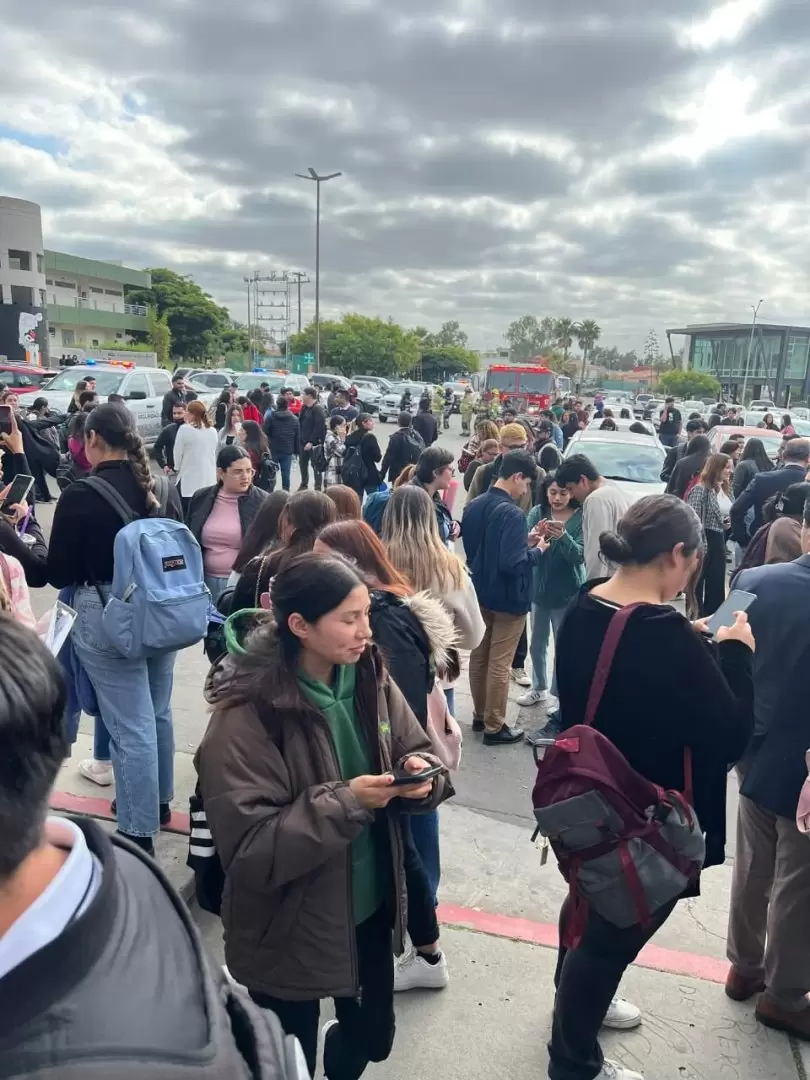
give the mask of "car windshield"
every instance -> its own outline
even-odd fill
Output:
[[[74,392],[78,381],[91,377],[96,380],[96,392],[100,399],[117,392],[124,378],[126,373],[119,370],[110,370],[101,368],[83,369],[71,368],[57,375],[47,387],[48,391],[65,391]]]
[[[665,452],[661,446],[624,442],[620,437],[615,441],[580,440],[576,445],[576,452],[584,454],[589,458],[602,476],[609,479],[651,484],[660,482],[660,474],[665,457]]]

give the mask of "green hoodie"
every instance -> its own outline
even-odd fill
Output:
[[[354,700],[356,669],[353,665],[336,666],[333,685],[329,687],[299,671],[298,680],[303,693],[325,718],[332,736],[342,780],[347,781],[372,771],[371,753],[358,723]],[[353,914],[355,926],[362,923],[377,911],[384,899],[384,888],[372,826],[368,826],[353,840],[351,849]]]

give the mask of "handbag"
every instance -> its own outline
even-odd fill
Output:
[[[434,684],[428,696],[428,714],[426,731],[431,741],[434,754],[448,770],[455,771],[460,767],[462,748],[462,733],[459,725],[448,709],[446,697],[438,682],[434,680]]]

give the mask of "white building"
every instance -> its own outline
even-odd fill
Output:
[[[37,204],[16,198],[0,197],[0,355],[14,362],[40,363],[46,321],[44,309],[46,304],[43,239],[40,209]]]

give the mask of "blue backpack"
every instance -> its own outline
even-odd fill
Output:
[[[204,582],[202,551],[186,524],[165,518],[170,487],[165,477],[158,477],[156,491],[160,504],[149,517],[140,518],[112,485],[99,476],[90,476],[78,482],[92,487],[120,516],[125,525],[115,537],[113,582],[103,613],[102,622],[110,643],[126,658],[136,660],[196,644],[204,638],[208,627],[210,593]]]

